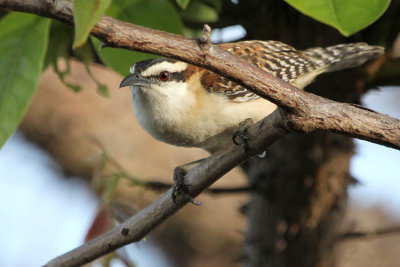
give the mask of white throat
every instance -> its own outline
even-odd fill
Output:
[[[131,87],[135,115],[140,125],[151,135],[155,138],[161,141],[173,144],[176,143],[176,136],[170,135],[167,133],[175,131],[177,127],[182,127],[185,125],[179,125],[185,121],[183,118],[188,114],[195,103],[195,95],[187,89],[187,85],[183,82],[169,81],[158,85],[154,85],[150,88],[139,88]]]

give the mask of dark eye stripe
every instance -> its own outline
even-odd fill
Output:
[[[180,72],[175,72],[171,73],[170,80],[179,81],[185,82],[186,81],[185,72],[186,71],[182,71]]]
[[[185,70],[180,72],[170,72],[170,76],[168,80],[169,81],[185,82],[186,80]],[[148,76],[148,78],[153,80],[154,81],[160,81],[160,74],[158,74],[154,75]]]

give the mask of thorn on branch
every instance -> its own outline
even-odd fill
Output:
[[[203,52],[207,52],[209,50],[211,42],[210,38],[211,28],[209,25],[205,24],[204,25],[202,34],[200,37],[198,41],[200,48]]]

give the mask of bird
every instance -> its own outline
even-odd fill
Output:
[[[135,115],[139,123],[151,136],[160,141],[177,146],[202,148],[212,154],[232,142],[232,132],[236,130],[241,122],[247,119],[258,121],[269,115],[278,107],[274,104],[238,84],[209,70],[177,60],[168,58],[158,58],[137,62],[130,69],[130,74],[122,80],[120,87],[130,86],[131,90]],[[263,41],[253,40],[221,44],[217,45],[230,53],[287,82],[301,89],[308,85],[320,74],[358,66],[369,60],[377,57],[383,53],[384,49],[379,46],[374,46],[363,43],[355,43],[341,44],[323,48],[319,47],[310,48],[305,50],[297,50],[293,47],[278,41]]]

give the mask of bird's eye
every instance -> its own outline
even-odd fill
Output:
[[[166,71],[162,71],[159,75],[159,78],[160,80],[165,82],[165,81],[169,80],[170,76],[170,72]]]

